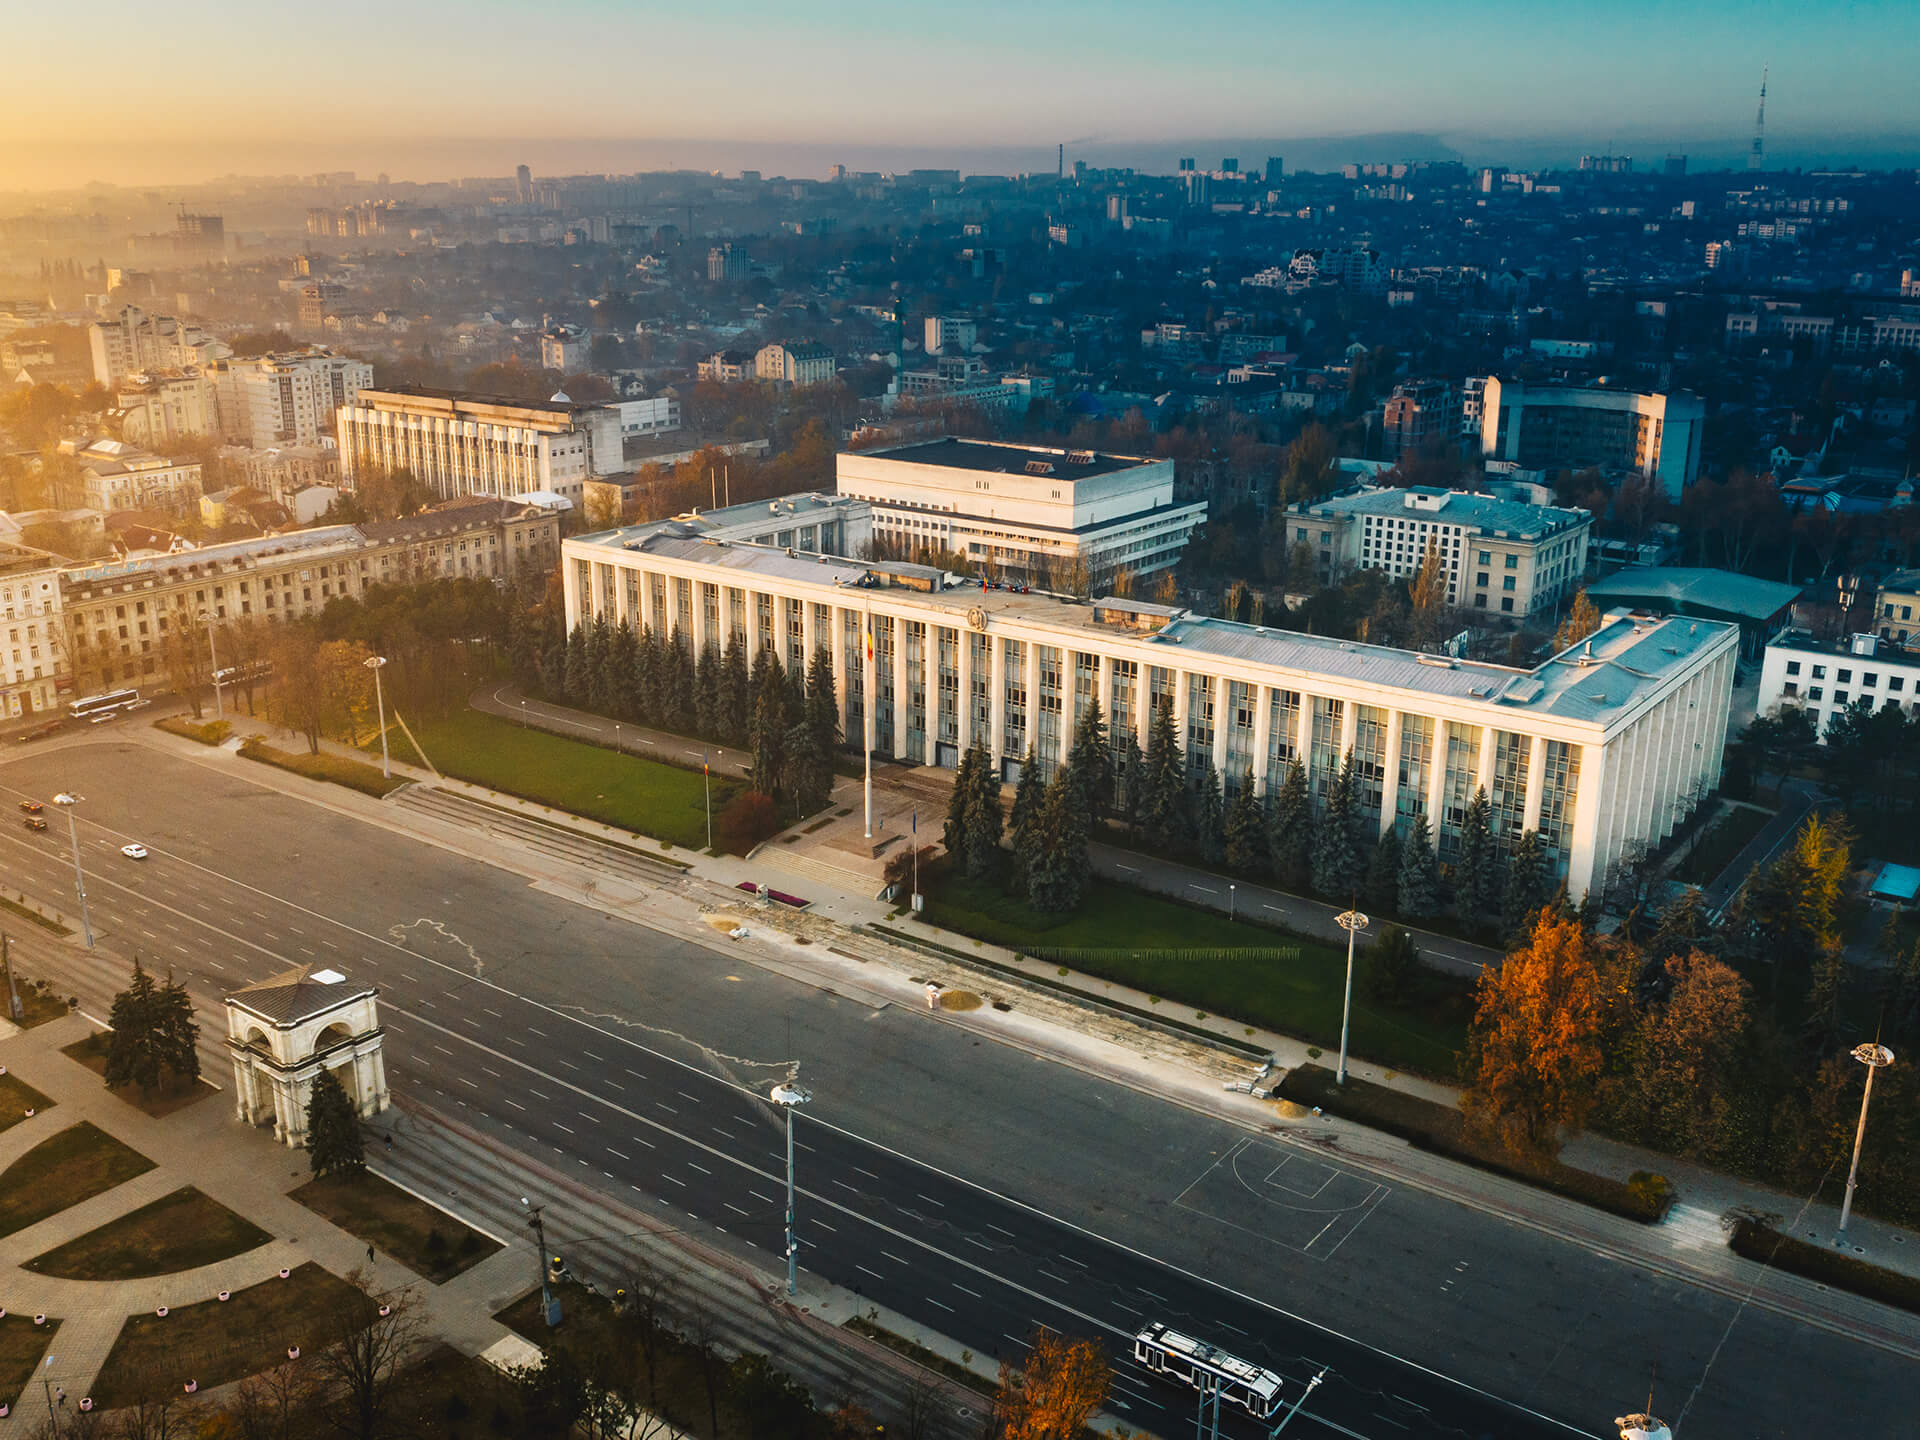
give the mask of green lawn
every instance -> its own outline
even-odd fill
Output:
[[[93,1196],[102,1193],[154,1167],[153,1162],[84,1120],[58,1133],[26,1152],[0,1175],[0,1236],[12,1234]]]
[[[1323,943],[1193,908],[1112,882],[1094,880],[1080,909],[1068,916],[1044,915],[990,886],[947,876],[927,899],[925,920],[963,934],[1013,948],[1082,949],[1104,952],[1073,957],[1074,968],[1157,995],[1170,1018],[1191,1020],[1195,1011],[1258,1025],[1331,1047],[1339,1043],[1345,952]],[[1356,976],[1351,1043],[1353,1052],[1394,1068],[1451,1076],[1465,1035],[1470,993],[1464,983],[1428,973],[1407,1008],[1379,1009],[1364,998]],[[1168,955],[1167,950],[1271,950],[1292,946],[1293,956],[1236,958],[1216,954]]]
[[[37,1113],[50,1107],[53,1102],[36,1090],[10,1073],[0,1076],[0,1132],[27,1118],[26,1111],[30,1109]]]
[[[438,1284],[444,1282],[501,1249],[497,1242],[367,1170],[355,1175],[336,1175],[312,1181],[291,1192],[292,1198]]]
[[[520,726],[477,711],[467,710],[413,727],[433,766],[445,774],[688,848],[705,848],[707,835],[705,790],[701,773]],[[712,810],[716,818],[740,787],[738,781],[714,776],[712,782]],[[418,753],[397,728],[388,735],[394,759],[418,763]],[[367,748],[378,753],[378,738]],[[698,748],[698,741],[688,741],[685,748]]]
[[[67,1242],[25,1263],[25,1269],[59,1278],[90,1281],[139,1279],[196,1268],[238,1255],[268,1243],[270,1235],[189,1185]]]
[[[0,1316],[0,1400],[12,1405],[18,1402],[27,1383],[33,1379],[43,1356],[59,1326],[59,1321],[50,1319],[44,1326],[35,1326],[32,1316],[9,1313]]]

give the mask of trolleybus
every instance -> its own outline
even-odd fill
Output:
[[[1281,1377],[1271,1371],[1241,1359],[1213,1345],[1155,1322],[1138,1331],[1134,1340],[1134,1358],[1148,1370],[1180,1380],[1205,1393],[1218,1392],[1223,1400],[1239,1405],[1255,1418],[1270,1419],[1280,1406]]]

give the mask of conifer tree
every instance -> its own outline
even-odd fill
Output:
[[[1034,824],[1038,850],[1028,873],[1028,893],[1035,909],[1050,913],[1063,913],[1077,908],[1083,897],[1089,870],[1086,815],[1078,800],[1071,776],[1063,767],[1043,792]]]
[[[1192,803],[1196,849],[1203,863],[1216,866],[1223,862],[1225,851],[1225,812],[1219,776],[1209,755],[1204,762],[1200,777],[1194,788]]]
[[[1468,805],[1462,821],[1458,855],[1453,874],[1454,904],[1458,918],[1469,927],[1480,928],[1500,913],[1500,883],[1499,864],[1491,830],[1491,805],[1483,786],[1477,790]]]
[[[612,668],[613,639],[611,622],[602,614],[588,627],[586,641],[586,707],[598,714],[610,714],[612,710],[614,684]]]
[[[943,842],[955,873],[967,873],[967,853],[968,811],[977,790],[976,771],[988,763],[986,749],[977,733],[972,742],[961,754],[956,770],[943,830]]]
[[[725,743],[737,746],[747,743],[753,694],[748,662],[743,645],[731,639],[724,655],[724,669],[721,687],[723,727],[720,737]]]
[[[1312,861],[1313,885],[1323,896],[1335,899],[1352,899],[1363,877],[1364,861],[1356,840],[1355,810],[1356,790],[1354,754],[1349,750],[1339,773],[1328,790],[1325,806],[1315,830]]]
[[[1156,704],[1143,769],[1141,822],[1145,832],[1170,854],[1184,854],[1191,844],[1184,762],[1169,703]]]
[[[575,626],[569,635],[566,648],[564,675],[564,698],[568,704],[585,705],[589,687],[588,627],[582,623]]]
[[[1091,700],[1076,725],[1067,760],[1078,802],[1091,823],[1104,818],[1111,811],[1113,796],[1113,760],[1106,722],[1097,697]]]
[[[808,673],[806,711],[815,743],[830,771],[833,758],[840,748],[842,739],[839,704],[831,651],[823,646],[815,651]]]
[[[1225,862],[1228,868],[1239,874],[1252,875],[1264,871],[1267,854],[1267,819],[1261,799],[1256,795],[1252,770],[1243,773],[1225,823]]]
[[[1000,843],[1003,825],[1001,778],[991,757],[983,748],[981,761],[974,769],[972,790],[967,803],[965,850],[968,876],[976,880],[990,878],[997,873],[1001,860]]]
[[[1281,888],[1297,894],[1305,894],[1310,884],[1315,827],[1304,764],[1296,757],[1290,764],[1280,790],[1269,810],[1269,857],[1274,878]]]
[[[629,625],[619,625],[614,628],[609,649],[609,696],[611,713],[618,717],[631,720],[638,716],[637,666],[639,651],[638,635]]]
[[[635,669],[635,718],[645,725],[660,725],[664,714],[663,693],[662,653],[657,634],[649,627],[642,630],[638,638]]]
[[[755,788],[770,796],[776,795],[783,775],[787,732],[790,722],[788,714],[788,690],[781,668],[768,647],[763,646],[755,659],[750,743],[753,753],[753,779]]]
[[[1007,833],[1011,848],[1012,876],[1015,888],[1026,889],[1040,857],[1042,842],[1040,823],[1047,788],[1042,780],[1036,752],[1030,747],[1024,757],[1007,823]]]
[[[1397,890],[1398,912],[1403,918],[1416,921],[1430,918],[1438,912],[1441,904],[1440,877],[1430,829],[1423,813],[1416,816],[1402,845]]]
[[[1115,816],[1124,823],[1130,836],[1137,836],[1142,812],[1141,805],[1144,781],[1144,758],[1132,727],[1128,727],[1114,743],[1113,779],[1115,790]]]
[[[725,738],[725,684],[724,663],[718,646],[711,639],[702,648],[695,668],[694,691],[695,732],[704,739],[719,741]]]
[[[1398,892],[1402,850],[1396,831],[1389,829],[1378,838],[1369,856],[1363,887],[1366,904],[1376,915],[1400,914]]]
[[[108,1044],[104,1080],[109,1090],[134,1085],[147,1095],[158,1085],[166,1058],[159,1033],[158,992],[155,983],[136,957],[133,976],[128,988],[115,995],[110,1010]]]
[[[1517,839],[1508,858],[1501,913],[1502,933],[1511,940],[1532,932],[1534,915],[1552,900],[1553,894],[1552,874],[1543,842],[1536,830],[1526,830]]]
[[[307,1110],[307,1143],[311,1172],[318,1180],[337,1174],[358,1174],[364,1171],[364,1148],[358,1115],[347,1092],[332,1071],[322,1068],[311,1086]]]
[[[198,1081],[201,1071],[197,1047],[199,1027],[194,1017],[192,1001],[183,983],[177,982],[170,972],[168,978],[154,993],[154,1026],[155,1044],[162,1063],[177,1083]]]
[[[690,735],[695,732],[695,684],[694,665],[690,646],[682,632],[675,631],[664,645],[665,688],[663,726],[677,734]]]

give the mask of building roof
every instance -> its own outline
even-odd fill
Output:
[[[95,583],[157,573],[163,569],[242,562],[305,551],[343,550],[357,546],[361,540],[359,528],[349,525],[334,525],[209,545],[160,557],[103,563],[70,569],[62,577],[67,585]]]
[[[540,507],[514,500],[485,497],[473,497],[446,504],[416,515],[383,521],[364,522],[355,527],[366,540],[376,543],[416,540],[469,530],[479,526],[522,517],[529,511],[539,511]]]
[[[1308,507],[1290,507],[1290,513],[1319,516],[1347,514],[1431,521],[1467,527],[1498,538],[1537,539],[1591,523],[1591,514],[1584,510],[1533,505],[1470,492],[1443,490],[1433,487],[1382,488],[1364,487],[1333,496]]]
[[[354,984],[335,971],[303,966],[225,996],[227,1002],[277,1026],[290,1027],[320,1016],[356,1000],[377,994],[377,987],[369,984]]]
[[[1151,458],[1127,456],[1095,451],[1075,451],[1046,447],[962,439],[952,436],[845,454],[842,458],[878,457],[900,462],[994,473],[1025,474],[1032,463],[1052,464],[1054,478],[1077,480],[1156,463]]]
[[[1644,567],[1623,569],[1586,587],[1590,599],[1597,605],[1640,604],[1664,606],[1683,613],[1733,618],[1756,623],[1768,620],[1790,605],[1799,593],[1799,587],[1716,569],[1685,567]]]

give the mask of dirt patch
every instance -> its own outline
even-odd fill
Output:
[[[977,1010],[985,1003],[977,993],[961,990],[943,990],[938,997],[938,1002],[941,1009],[960,1012]]]

